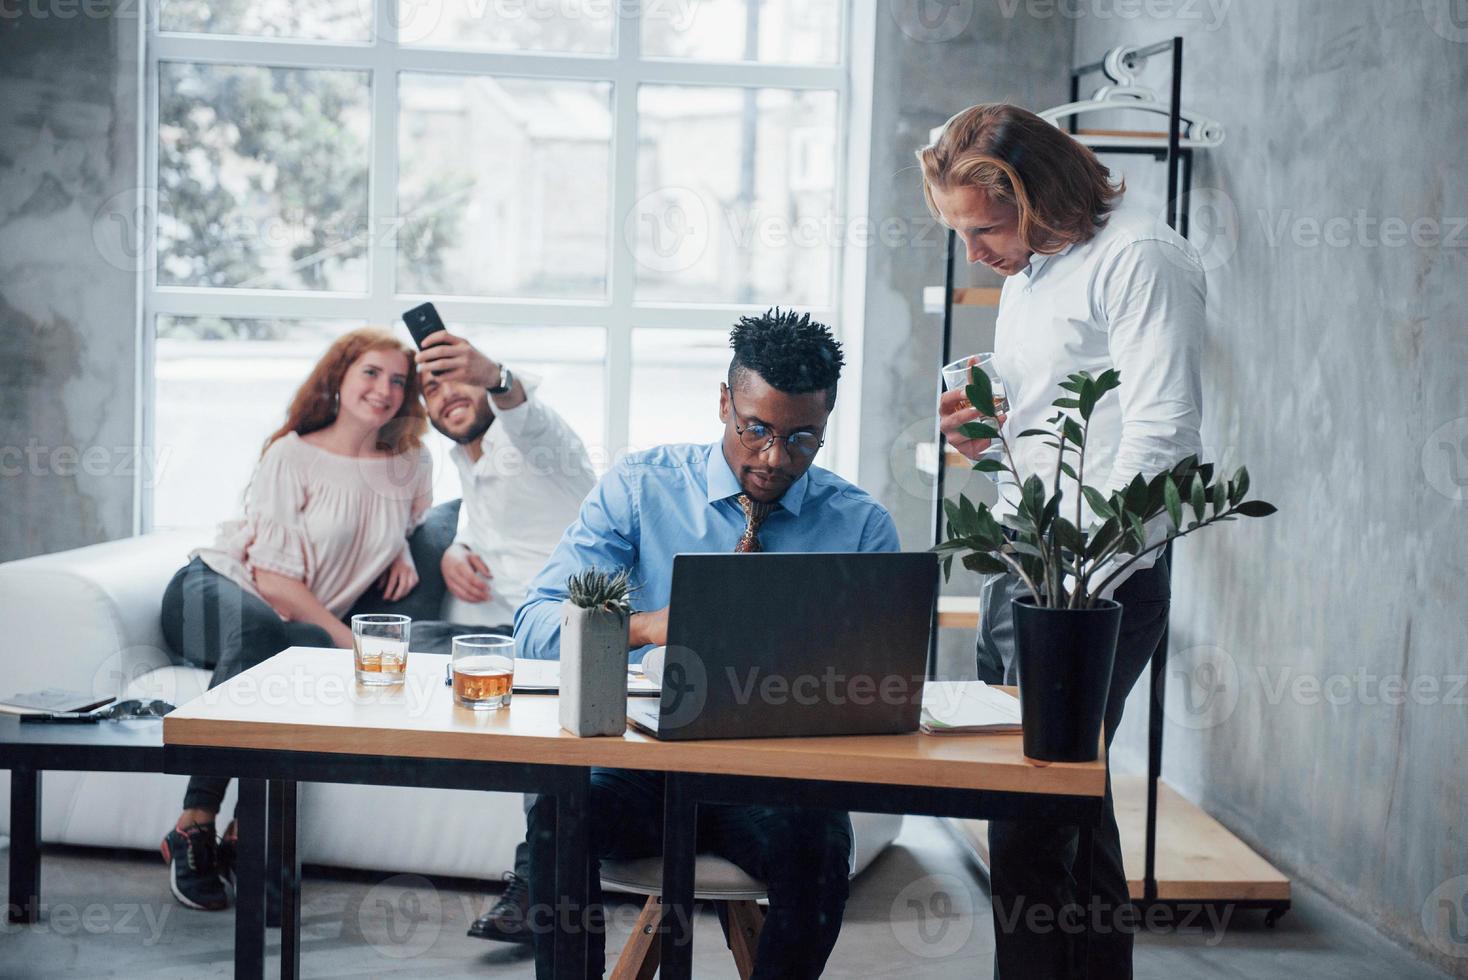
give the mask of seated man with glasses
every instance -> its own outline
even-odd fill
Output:
[[[671,445],[629,455],[600,481],[531,588],[514,621],[519,657],[558,659],[561,607],[569,574],[588,568],[630,569],[633,587],[629,645],[634,663],[666,640],[673,557],[682,552],[888,552],[900,549],[890,514],[865,492],[812,462],[823,441],[843,361],[840,347],[827,328],[802,315],[776,310],[741,320],[730,335],[734,355],[718,401],[724,437],[711,445]],[[758,943],[754,974],[758,977],[819,977],[839,932],[846,899],[852,842],[849,816],[840,812],[800,807],[700,806],[698,849],[725,857],[768,886],[769,909]],[[592,905],[600,902],[598,860],[656,856],[662,852],[662,775],[655,772],[593,769],[590,792]],[[532,902],[528,922],[535,942],[537,977],[550,978],[554,921],[554,809],[547,799],[528,810]],[[600,978],[604,964],[604,936],[593,931],[588,973]],[[751,616],[779,615],[780,595],[771,595],[768,608],[751,610]]]

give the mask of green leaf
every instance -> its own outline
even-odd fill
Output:
[[[1006,465],[999,460],[991,458],[984,458],[975,462],[972,468],[975,471],[983,473],[991,473],[1008,471]]]
[[[1063,397],[1055,400],[1051,403],[1055,407],[1065,409],[1071,409],[1078,408],[1080,404],[1079,400],[1074,398]]]
[[[1059,465],[1059,470],[1075,480],[1079,480],[1076,470],[1067,462],[1062,461]]]
[[[1097,557],[1116,540],[1121,532],[1119,521],[1114,516],[1107,519],[1093,534],[1086,550],[1086,557],[1091,560]]]
[[[1078,400],[1078,408],[1081,418],[1089,420],[1095,407],[1098,397],[1094,381],[1088,379],[1081,384]]]
[[[983,370],[976,366],[970,369],[970,380],[965,389],[966,396],[974,408],[984,417],[994,417],[994,397],[990,380]]]
[[[1084,442],[1084,433],[1080,424],[1073,419],[1067,417],[1062,424],[1062,430],[1065,438],[1075,445],[1082,445]]]
[[[1226,504],[1226,490],[1224,486],[1216,485],[1209,488],[1211,505],[1211,515],[1215,517],[1219,515],[1223,510]]]
[[[1148,492],[1147,484],[1141,475],[1137,473],[1123,491],[1123,497],[1126,511],[1136,515],[1144,514],[1147,510]]]
[[[963,526],[960,508],[956,502],[945,498],[943,502],[943,508],[950,526],[950,537],[965,537],[966,531]]]
[[[1079,392],[1081,387],[1081,383],[1074,375],[1068,380],[1060,382],[1058,386],[1065,390],[1075,393]]]
[[[1206,511],[1206,499],[1205,486],[1201,474],[1195,472],[1190,488],[1190,501],[1195,518],[1200,521],[1204,518]]]
[[[1169,474],[1164,485],[1165,506],[1170,519],[1174,527],[1181,526],[1181,499],[1176,485]]]
[[[1132,513],[1126,515],[1131,534],[1131,546],[1128,550],[1132,553],[1142,550],[1146,543],[1146,533],[1143,523],[1139,517]]]
[[[959,507],[964,537],[972,536],[976,531],[979,521],[978,512],[973,504],[966,495],[960,494],[959,501]]]
[[[1232,506],[1237,505],[1245,496],[1249,488],[1249,475],[1246,467],[1240,467],[1230,485],[1228,503]]]
[[[995,439],[999,437],[999,430],[987,423],[976,421],[972,421],[958,426],[958,432],[966,438],[971,439]]]
[[[944,579],[945,583],[951,580],[953,558],[951,555],[944,559],[942,564],[944,575]]]
[[[1054,528],[1056,539],[1062,547],[1075,554],[1084,554],[1086,544],[1085,537],[1072,523],[1062,517],[1057,517],[1054,523]]]
[[[982,574],[1002,574],[1008,572],[1009,568],[1000,560],[988,554],[980,552],[967,555],[962,558],[963,565],[968,570]]]
[[[1114,516],[1114,512],[1104,496],[1094,487],[1082,486],[1082,493],[1089,507],[1096,516],[1104,520]]]
[[[1120,372],[1113,368],[1108,368],[1095,378],[1096,397],[1098,402],[1102,396],[1120,386]]]
[[[1022,438],[1036,436],[1053,436],[1053,432],[1044,429],[1034,428],[1023,430],[1019,433],[1017,438]]]
[[[1273,505],[1261,500],[1254,500],[1241,502],[1232,512],[1247,517],[1266,517],[1277,512],[1277,508]],[[1228,518],[1220,518],[1221,521]]]

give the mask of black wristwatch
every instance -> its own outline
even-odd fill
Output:
[[[487,388],[487,392],[492,396],[502,396],[511,392],[514,384],[514,378],[510,369],[501,363],[501,377],[500,384],[496,386]]]

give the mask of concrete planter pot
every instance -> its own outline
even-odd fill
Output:
[[[586,609],[567,600],[562,603],[560,642],[560,674],[559,719],[561,727],[579,737],[623,735],[626,724],[628,643],[628,617],[601,609]]]

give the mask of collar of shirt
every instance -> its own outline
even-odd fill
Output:
[[[721,441],[710,445],[706,467],[707,499],[709,503],[731,498],[745,492],[723,454]],[[777,503],[795,517],[799,516],[809,485],[809,470],[793,483]]]
[[[1074,247],[1074,242],[1067,244],[1057,252],[1048,254],[1040,253],[1033,254],[1029,264],[1022,272],[1026,279],[1027,283],[1032,283],[1039,274],[1051,260],[1068,254]]]

